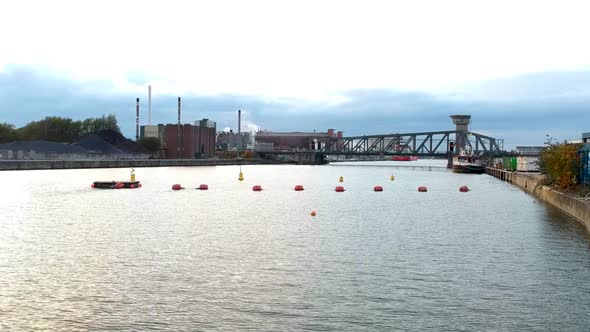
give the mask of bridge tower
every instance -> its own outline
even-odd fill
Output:
[[[455,146],[454,153],[455,155],[459,154],[460,150],[465,148],[466,142],[464,142],[464,137],[466,137],[466,133],[469,131],[468,127],[469,127],[471,115],[451,115],[450,117],[456,126],[456,131],[457,131],[455,139]]]

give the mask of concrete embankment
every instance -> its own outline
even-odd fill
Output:
[[[0,161],[0,170],[36,170],[59,169],[107,168],[151,167],[174,167],[197,166],[243,165],[270,164],[279,164],[283,162],[272,160],[240,160],[208,159],[144,159],[142,160],[12,160]]]
[[[540,183],[540,180],[526,174],[518,173],[492,168],[487,168],[486,173],[504,181],[511,183],[537,198],[554,206],[583,224],[590,233],[590,202],[583,199],[572,196],[553,189]]]

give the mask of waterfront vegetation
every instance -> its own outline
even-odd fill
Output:
[[[8,123],[0,123],[0,143],[6,143],[14,141],[36,141],[40,140],[53,142],[70,143],[78,141],[82,136],[104,130],[112,130],[120,133],[120,129],[117,123],[117,119],[113,113],[96,118],[90,118],[80,121],[76,121],[69,118],[50,116],[38,121],[33,121],[21,128],[17,128],[13,125]]]
[[[144,137],[140,139],[138,143],[148,150],[150,152],[155,155],[161,148],[161,143],[159,139],[155,137]]]
[[[583,144],[561,143],[548,144],[547,148],[541,152],[540,163],[541,170],[545,175],[545,184],[553,186],[560,190],[575,191],[579,191],[584,189],[579,184],[579,174],[581,165],[579,153],[578,152]]]

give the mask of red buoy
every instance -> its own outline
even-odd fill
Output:
[[[316,216],[316,211],[311,211],[311,216],[314,217]]]
[[[138,187],[141,188],[142,186],[141,182],[140,184],[139,182]]]
[[[208,190],[208,185],[206,184],[200,184],[200,186],[196,189],[203,190]]]
[[[335,191],[338,192],[344,192],[345,190],[343,186],[336,186]]]
[[[460,192],[468,192],[470,189],[466,186],[461,186],[459,189]]]
[[[132,183],[130,186],[131,189],[134,189],[135,187]]]
[[[93,182],[91,185],[91,188],[95,188],[95,184]]]
[[[418,189],[419,192],[427,192],[427,187],[423,186],[419,186]]]
[[[175,184],[173,185],[172,186],[172,190],[176,190],[175,191],[183,189],[180,184]]]
[[[295,191],[303,191],[304,189],[305,188],[301,185],[296,185],[294,188]]]
[[[254,185],[252,188],[253,191],[262,191],[262,187],[259,185]]]
[[[379,186],[375,186],[374,189],[375,192],[381,192],[383,191],[383,187],[378,185]]]
[[[122,182],[118,182],[115,184],[115,188],[117,189],[121,189],[124,188],[124,184]]]

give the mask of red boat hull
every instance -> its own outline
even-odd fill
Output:
[[[418,157],[416,156],[393,156],[392,159],[394,161],[413,161],[418,160]]]

